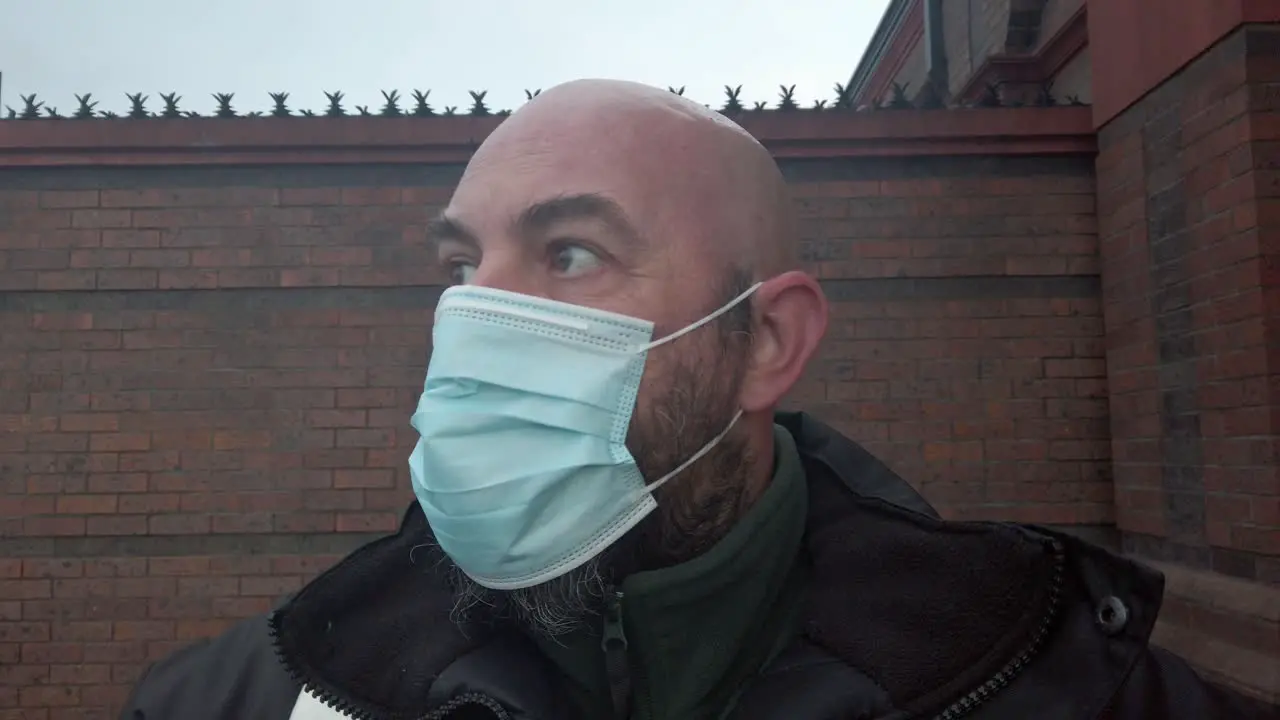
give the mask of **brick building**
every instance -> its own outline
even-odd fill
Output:
[[[855,105],[906,98],[918,105],[1090,104],[1099,147],[1093,176],[1097,185],[1098,295],[1103,322],[1112,518],[1100,529],[1112,544],[1141,557],[1168,564],[1169,585],[1158,641],[1195,660],[1208,674],[1274,700],[1280,697],[1280,469],[1277,465],[1280,404],[1274,370],[1279,292],[1275,270],[1280,228],[1280,4],[1263,0],[1193,0],[1174,4],[1152,0],[893,0],[849,86]]]
[[[1070,528],[1156,563],[1169,577],[1158,641],[1189,657],[1208,676],[1262,697],[1280,699],[1280,397],[1271,367],[1277,287],[1271,259],[1280,228],[1280,14],[1270,2],[1194,0],[1165,18],[1163,1],[894,0],[839,109],[744,112],[737,119],[772,150],[794,185],[801,222],[800,253],[832,299],[832,327],[821,356],[789,402],[825,417],[887,461],[951,517],[1029,521]],[[446,199],[472,149],[501,118],[456,116],[31,120],[0,123],[0,720],[110,717],[145,662],[266,608],[353,547],[393,528],[410,497],[405,458],[415,439],[407,423],[427,364],[432,308],[444,280],[430,265],[423,225]],[[863,109],[893,98],[928,109]]]

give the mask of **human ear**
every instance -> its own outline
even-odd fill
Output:
[[[798,381],[825,334],[828,322],[828,304],[822,289],[814,278],[801,271],[791,271],[765,281],[752,296],[753,326],[748,368],[745,375],[739,400],[741,409],[747,413],[771,410]]]

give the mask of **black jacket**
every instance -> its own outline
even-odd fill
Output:
[[[1191,720],[1276,717],[1275,713],[1201,681],[1182,660],[1147,644],[1162,598],[1163,578],[1156,572],[1066,535],[1038,527],[941,521],[913,489],[860,447],[804,414],[782,414],[778,419],[796,439],[809,484],[810,508],[804,554],[811,577],[802,635],[744,689],[729,717],[733,720],[906,720],[910,718],[985,720]],[[551,667],[519,633],[490,623],[459,627],[448,619],[453,599],[438,566],[447,559],[423,547],[431,531],[415,503],[397,534],[368,544],[316,579],[269,616],[248,620],[221,636],[183,650],[149,668],[121,716],[130,720],[288,720],[303,688],[356,718],[458,720],[573,720]]]

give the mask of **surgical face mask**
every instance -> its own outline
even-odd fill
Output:
[[[433,333],[433,351],[422,395],[411,423],[421,436],[409,459],[413,489],[440,546],[460,569],[480,585],[508,591],[536,585],[576,569],[614,543],[657,507],[652,492],[714,448],[742,415],[738,412],[723,431],[667,475],[647,483],[625,444],[649,350],[702,327],[745,300],[759,287],[759,282],[714,313],[660,340],[652,340],[653,323],[637,318],[494,289],[459,285],[444,291],[438,304]]]

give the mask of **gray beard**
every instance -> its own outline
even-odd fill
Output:
[[[743,488],[740,478],[755,460],[738,441],[728,439],[697,463],[705,466],[686,469],[688,486],[708,488],[703,497],[692,497],[687,489],[665,486],[656,493],[658,508],[606,550],[574,570],[531,587],[509,590],[494,590],[480,585],[442,554],[454,593],[454,607],[450,618],[459,625],[474,621],[508,621],[537,637],[556,639],[598,623],[611,599],[617,583],[633,573],[675,565],[702,554],[727,533],[742,512]]]
[[[450,620],[459,625],[482,619],[510,621],[535,635],[550,638],[562,637],[582,628],[592,619],[602,615],[612,584],[603,569],[601,556],[597,556],[573,571],[528,588],[498,591],[480,585],[451,563],[451,579],[455,594],[455,601]]]

